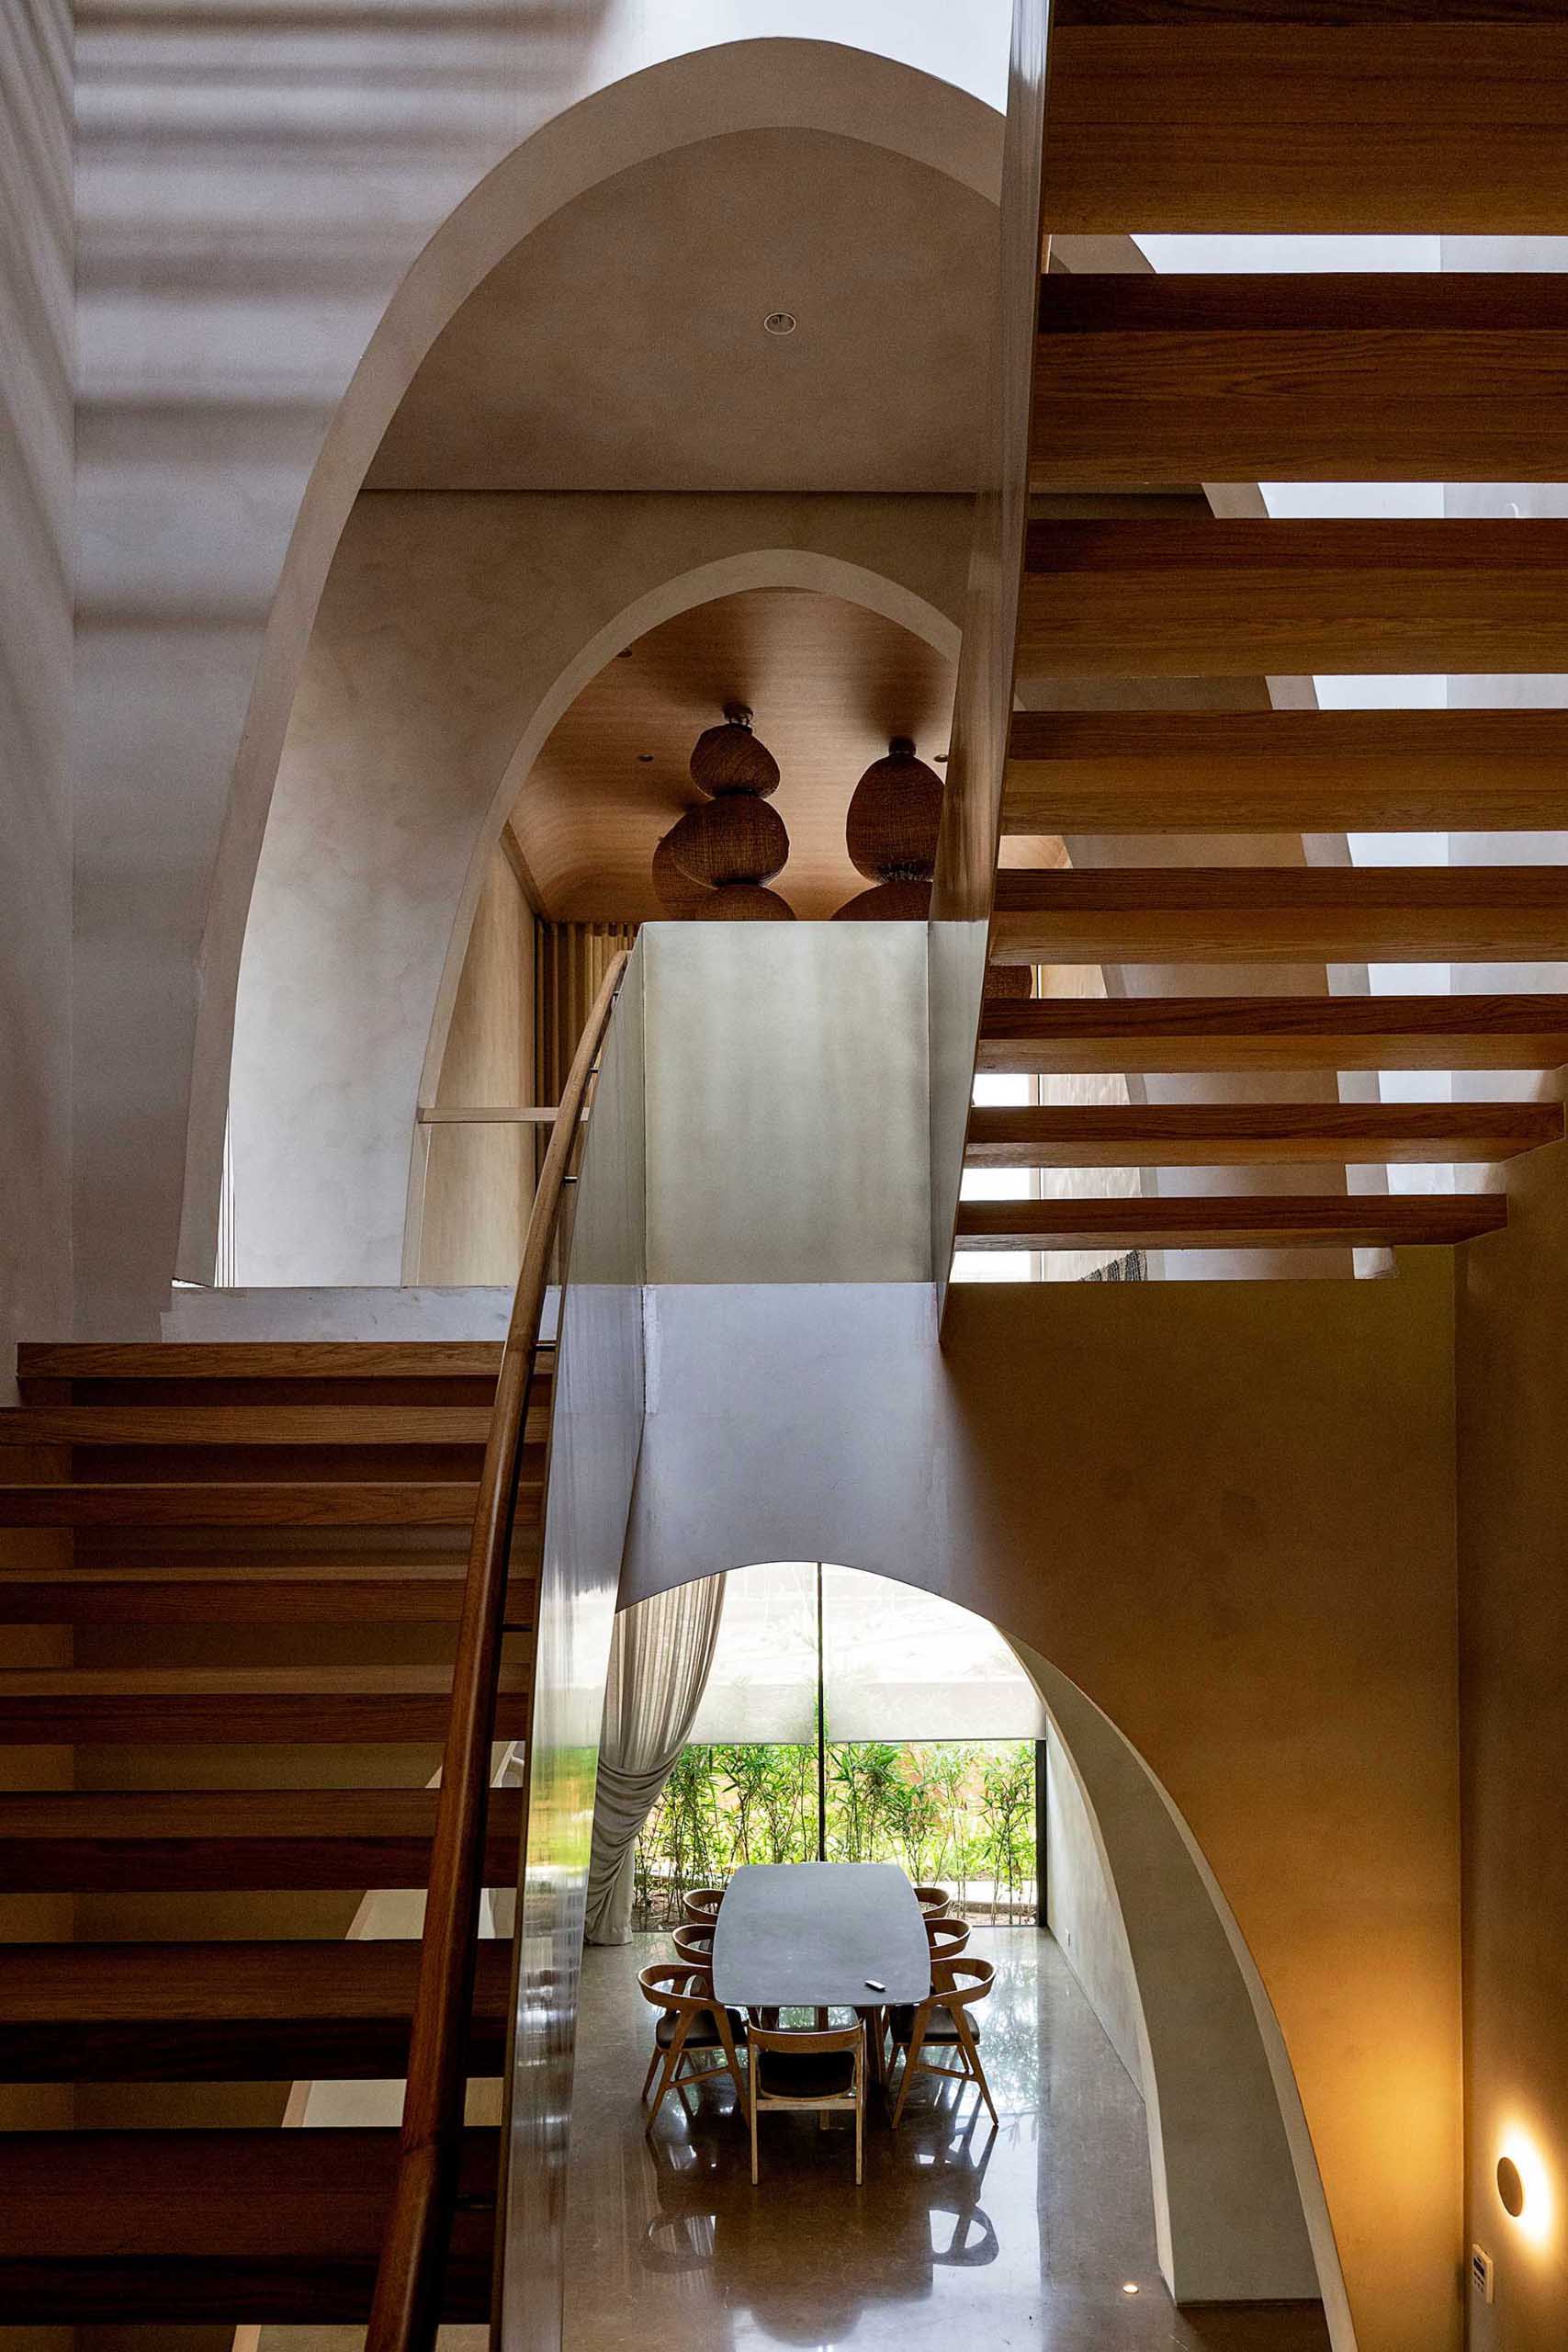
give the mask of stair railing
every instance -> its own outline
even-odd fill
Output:
[[[467,2086],[467,2060],[483,1881],[485,1829],[518,1477],[545,1305],[574,1154],[581,1139],[592,1082],[628,957],[623,951],[605,973],[565,1083],[532,1207],[490,1426],[459,1620],[410,2045],[399,2165],[366,2340],[367,2352],[423,2352],[434,2343],[460,2156]],[[569,1239],[562,1237],[560,1281],[565,1283]]]

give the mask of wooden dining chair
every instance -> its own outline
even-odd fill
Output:
[[[969,1923],[960,1918],[926,1917],[925,1927],[929,1948],[933,1962],[954,1958],[965,1951],[970,1932]]]
[[[697,1926],[715,1924],[726,1891],[721,1887],[701,1887],[689,1890],[684,1897],[682,1924]]]
[[[994,1978],[994,1963],[978,1958],[933,1960],[931,1994],[920,2004],[893,2007],[888,2016],[894,2053],[903,2051],[904,2065],[891,2122],[897,2129],[911,2083],[918,2073],[929,2073],[962,2083],[973,2080],[995,2124],[998,2120],[979,2054],[980,2029],[968,2011],[990,1993]],[[939,2064],[925,2052],[931,2050],[953,2053],[958,2064]]]
[[[855,2184],[862,2185],[866,2065],[865,2030],[862,2023],[823,2030],[784,2029],[764,2023],[762,2011],[750,2014],[748,2035],[750,2077],[751,2179],[754,2187],[759,2181],[758,2119],[761,2110],[818,2110],[825,2129],[829,2112],[853,2112],[855,2127]]]
[[[680,1960],[649,1965],[639,1972],[638,1984],[645,1999],[659,2011],[654,2048],[640,2097],[645,2105],[659,2075],[647,2128],[651,2132],[665,2098],[672,2091],[682,2092],[693,2082],[728,2072],[742,2108],[747,2104],[747,2086],[739,2064],[735,2021],[714,1998],[711,1974],[705,1967]]]
[[[711,1967],[715,1931],[713,1924],[699,1926],[682,1923],[672,1929],[671,1941],[677,1957],[702,1967]]]
[[[948,1912],[952,1900],[951,1891],[939,1885],[916,1883],[913,1890],[923,1915],[928,1917],[942,1916]]]

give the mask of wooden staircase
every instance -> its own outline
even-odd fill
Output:
[[[1568,523],[1546,520],[1280,520],[1212,512],[1194,483],[1561,481],[1568,477],[1568,280],[1540,275],[1094,275],[1055,266],[1039,276],[1016,651],[1018,698],[1008,751],[979,1070],[1038,1075],[1041,1102],[974,1110],[964,1159],[975,1170],[1136,1171],[1122,1195],[1034,1175],[1032,1190],[1071,1198],[964,1199],[956,1224],[961,1250],[1338,1249],[1469,1239],[1506,1221],[1501,1193],[1366,1193],[1348,1171],[1391,1164],[1487,1166],[1562,1136],[1557,1103],[1381,1103],[1336,1074],[1385,1070],[1554,1072],[1568,1059],[1568,997],[1545,993],[1343,996],[1324,993],[1325,965],[1568,962],[1568,873],[1559,866],[1312,864],[1302,837],[1359,831],[1551,830],[1568,825],[1568,714],[1561,710],[1254,708],[1269,675],[1568,671]],[[1042,222],[1044,238],[1172,231],[1523,233],[1561,230],[1568,106],[1568,14],[1543,0],[1399,0],[1333,9],[1290,0],[1057,0],[1050,32]],[[1002,967],[1098,967],[1083,993],[1020,999]]]
[[[73,1787],[0,1794],[0,1892],[72,1899],[73,1939],[0,1947],[0,2081],[73,2086],[76,2127],[0,2136],[0,2302],[8,2323],[353,2323],[366,2320],[398,2162],[397,2130],[278,2129],[292,2082],[398,2078],[406,2062],[420,1945],[346,1933],[365,1893],[422,1887],[428,1873],[454,1629],[501,1351],[495,1345],[30,1346],[20,1351],[21,1406],[0,1416],[0,1623],[69,1631],[71,1661],[0,1671],[0,1742],[73,1751]],[[478,2126],[466,2134],[444,2311],[479,2320],[490,2312],[498,2134]],[[480,1945],[467,2054],[471,2076],[501,2074],[510,2005],[511,1944]],[[534,1583],[513,1575],[498,1736],[525,1736],[531,1680]],[[514,1886],[523,1812],[516,1790],[493,1793],[486,1825],[486,1883]],[[542,1351],[525,1433],[525,1506],[536,1521],[549,1408],[548,1351]]]

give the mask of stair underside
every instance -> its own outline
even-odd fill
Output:
[[[1393,1248],[1417,1244],[1454,1244],[1498,1229],[1506,1220],[1506,1200],[1493,1195],[1292,1195],[1262,1193],[1237,1197],[1106,1198],[962,1202],[958,1217],[958,1246],[964,1250],[1187,1249]]]

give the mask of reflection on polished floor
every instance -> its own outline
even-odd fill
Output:
[[[744,2126],[724,2086],[700,2093],[694,2118],[668,2100],[650,2139],[637,2098],[649,2053],[651,2015],[637,1994],[637,1970],[669,1951],[661,1936],[585,1954],[569,2214],[567,2352],[643,2352],[650,2342],[682,2352],[761,2352],[771,2346],[938,2352],[968,2344],[990,2352],[1326,2352],[1327,2332],[1315,2311],[1258,2310],[1190,2316],[1175,2312],[1156,2269],[1143,2105],[1052,1939],[1031,1928],[981,1929],[975,1946],[998,1962],[995,1990],[982,2014],[984,2058],[1002,2121],[994,2131],[974,2096],[917,2086],[897,2135],[868,2118],[864,2188],[854,2189],[849,2128],[784,2116],[765,2119],[761,2187],[751,2189]]]

